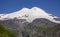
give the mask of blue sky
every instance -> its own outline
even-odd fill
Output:
[[[8,13],[14,12],[26,7],[26,8],[39,7],[46,11],[47,12],[59,17],[60,17],[60,0],[0,0],[0,14],[1,14],[5,13],[3,14]]]

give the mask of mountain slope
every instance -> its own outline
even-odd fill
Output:
[[[0,24],[0,37],[17,37],[8,31],[8,30],[3,27],[4,26]]]
[[[23,8],[20,10],[19,11],[8,14],[0,14],[0,20],[5,20],[17,18],[20,19],[25,19],[29,22],[32,22],[34,19],[39,18],[44,18],[56,23],[60,23],[60,21],[56,21],[54,18],[56,17],[57,18],[59,17],[53,16],[55,17],[51,16],[52,14],[47,13],[43,10],[42,9],[37,7],[34,7],[30,9],[27,8]]]
[[[1,24],[7,29],[18,37],[59,37],[60,35],[60,18],[56,17],[57,16],[52,16],[52,14],[47,13],[43,10],[37,7],[34,7],[30,9],[26,8],[23,8],[20,10],[19,11],[7,14],[0,14],[0,24]],[[55,29],[55,27],[56,27],[56,28]]]
[[[26,19],[17,19],[16,17],[15,19],[4,20],[2,21],[0,20],[0,23],[3,24],[5,26],[5,28],[12,32],[13,34],[15,34],[17,37],[27,37],[27,36],[34,37],[32,35],[35,35],[36,36],[37,35],[38,36],[38,33],[40,33],[41,35],[39,35],[39,36],[45,36],[43,35],[43,31],[46,31],[45,35],[46,34],[46,36],[47,36],[49,37],[53,35],[51,34],[52,30],[55,30],[56,28],[52,28],[55,27],[56,25],[60,25],[60,24],[52,22],[44,18],[38,18],[34,20],[32,22],[27,22]],[[38,29],[39,32],[38,32],[36,35],[34,33],[36,33],[38,28]],[[57,36],[57,35],[59,36],[58,33],[56,35],[54,34],[54,36]],[[48,28],[48,30],[49,30],[48,33],[47,33],[47,28]],[[48,36],[47,34],[51,34],[50,36]],[[40,28],[43,28],[43,29],[39,30]],[[52,30],[49,30],[51,28]],[[49,31],[51,31],[50,33]],[[42,32],[41,31],[42,30]],[[59,28],[60,29],[60,28]],[[59,30],[58,30],[59,31]],[[41,32],[41,33],[40,32]],[[55,32],[54,32],[55,33]],[[59,32],[60,33],[60,32]],[[30,35],[31,34],[31,35]]]

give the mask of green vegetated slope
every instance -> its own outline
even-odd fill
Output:
[[[4,26],[0,24],[0,37],[17,37],[10,32],[4,28]]]

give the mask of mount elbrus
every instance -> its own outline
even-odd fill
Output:
[[[58,17],[54,16],[52,16],[52,14],[47,13],[43,10],[37,7],[34,7],[30,9],[26,8],[23,8],[20,10],[19,11],[7,14],[0,14],[0,20],[7,20],[16,18],[19,19],[25,19],[29,22],[31,22],[37,18],[43,18],[48,20],[52,22],[59,23],[60,23],[60,20],[55,20],[55,18],[58,19]]]
[[[60,18],[55,16],[51,16],[53,15],[46,12],[40,8],[36,7],[34,7],[30,9],[28,8],[23,8],[20,10],[12,13],[6,14],[0,14],[0,23],[4,25],[8,30],[9,28],[9,30],[14,32],[15,31],[11,29],[18,29],[20,31],[24,31],[25,27],[29,25],[30,26],[39,26],[39,25],[47,27],[45,26],[51,26],[52,27],[56,25],[60,24]],[[19,37],[23,37],[21,35],[23,34],[18,33],[21,34],[17,36]],[[31,37],[32,37],[32,36],[31,35]]]

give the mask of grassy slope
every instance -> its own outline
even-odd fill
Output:
[[[16,36],[12,34],[12,33],[7,30],[0,24],[0,37],[16,37]]]

